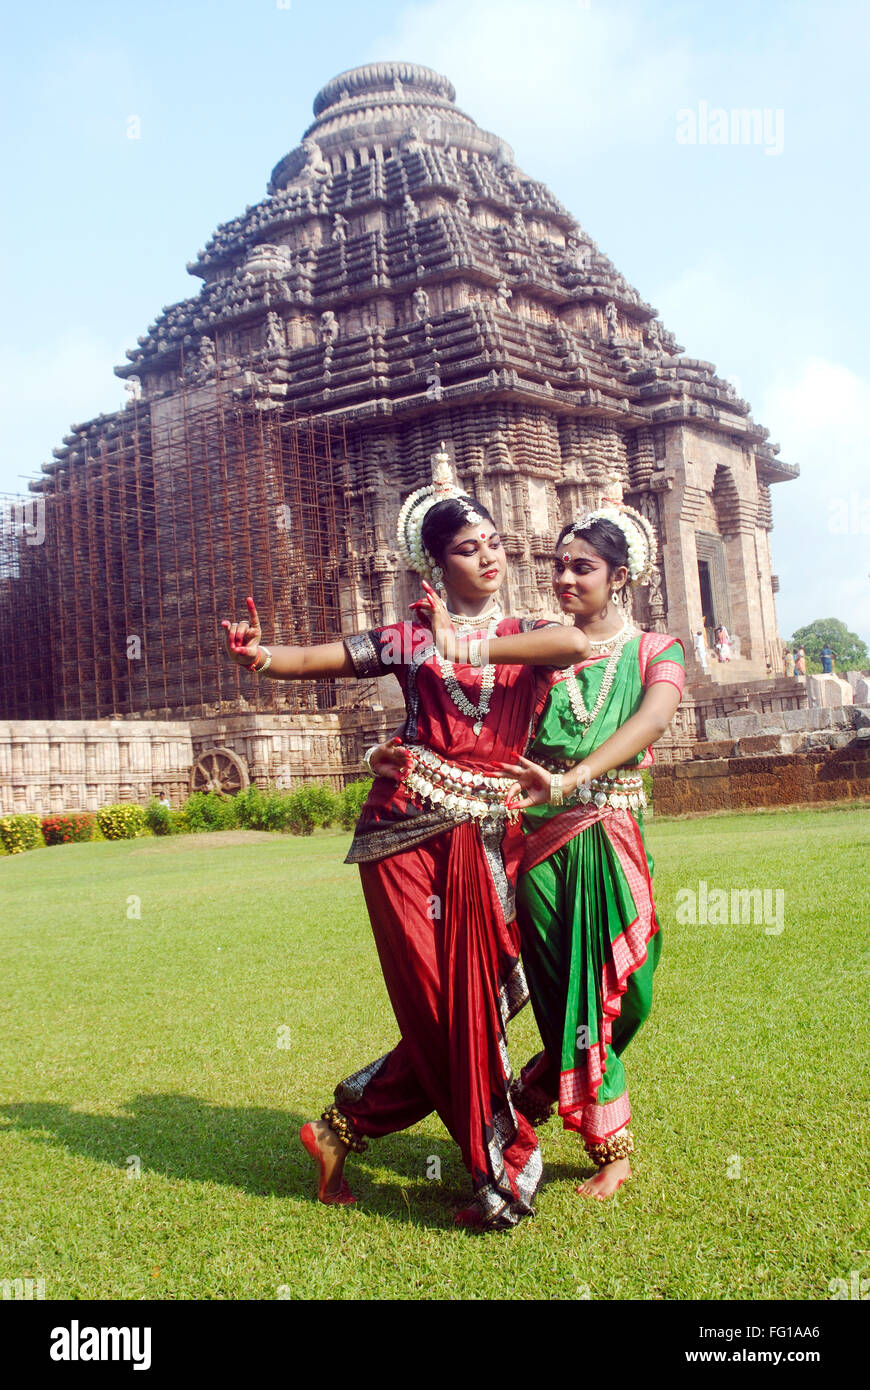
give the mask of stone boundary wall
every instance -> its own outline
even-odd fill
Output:
[[[24,721],[0,721],[0,814],[35,813],[42,815],[72,811],[95,811],[105,805],[123,802],[147,803],[157,787],[164,788],[174,805],[186,796],[194,753],[188,721]]]
[[[761,735],[742,740],[740,756],[713,756],[708,750],[731,751],[733,744],[707,743],[700,755],[690,761],[652,767],[654,811],[658,814],[679,814],[726,810],[752,809],[757,806],[788,806],[802,803],[848,801],[870,797],[870,729],[861,729],[846,746],[789,753],[762,751],[778,743],[778,735]],[[758,750],[753,757],[745,745],[752,744]]]
[[[682,701],[666,734],[656,744],[655,754],[657,762],[669,764],[694,757],[697,741],[717,736],[708,732],[708,727],[724,727],[727,733],[729,719],[755,715],[765,724],[769,715],[776,721],[787,711],[800,715],[807,705],[806,688],[798,681],[779,676],[774,680],[755,681],[719,686],[688,683]],[[762,723],[756,723],[752,730],[762,727]]]
[[[306,781],[328,778],[337,791],[354,779],[370,775],[360,760],[364,749],[393,731],[404,712],[370,707],[325,714],[238,714],[178,721],[125,719],[51,721],[39,720],[0,721],[0,814],[94,811],[114,803],[146,803],[156,794],[165,794],[174,808],[181,805],[189,795],[193,765],[198,756],[213,747],[230,749],[244,763],[251,783],[291,789]]]

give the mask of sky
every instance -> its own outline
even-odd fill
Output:
[[[0,77],[2,223],[0,227],[0,493],[22,493],[70,426],[126,403],[115,368],[164,306],[197,293],[200,283],[184,269],[217,227],[263,197],[272,167],[301,139],[316,91],[335,74],[366,62],[399,58],[433,67],[454,82],[459,107],[511,144],[521,170],[547,184],[693,356],[712,361],[735,385],[801,478],[774,485],[772,545],[781,635],[820,618],[837,617],[870,644],[870,338],[868,334],[868,175],[866,149],[870,7],[865,0],[763,0],[430,0],[395,5],[375,0],[149,0],[148,5],[47,0],[6,11]],[[742,130],[732,111],[761,112],[758,129]]]

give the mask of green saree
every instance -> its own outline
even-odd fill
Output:
[[[632,774],[631,799],[615,790],[607,798],[606,778],[593,789],[593,800],[561,807],[537,806],[524,812],[525,852],[517,889],[517,913],[522,933],[524,966],[544,1049],[522,1072],[521,1089],[556,1099],[564,1126],[597,1143],[623,1128],[631,1119],[622,1054],[650,1012],[652,979],[660,955],[661,935],[652,896],[652,860],[644,847],[642,810],[635,785],[637,769],[653,763],[649,748],[622,767],[626,777]],[[600,710],[585,728],[571,705],[565,671],[555,674],[528,756],[536,762],[558,766],[583,761],[638,710],[648,685],[666,680],[682,691],[685,660],[680,642],[664,634],[639,632],[624,645]],[[604,683],[608,657],[587,660],[572,669],[586,710],[594,710]]]

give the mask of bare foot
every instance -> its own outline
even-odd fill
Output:
[[[621,1158],[603,1166],[597,1173],[583,1182],[576,1190],[580,1195],[593,1197],[599,1200],[603,1200],[613,1195],[623,1182],[632,1176],[628,1158]]]
[[[321,1201],[334,1202],[347,1190],[343,1177],[343,1170],[348,1148],[338,1137],[327,1122],[319,1120],[307,1123],[300,1132],[300,1137],[306,1149],[317,1160],[320,1170],[320,1180],[318,1196]]]

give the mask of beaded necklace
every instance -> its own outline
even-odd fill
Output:
[[[589,639],[589,644],[591,652],[602,652],[606,649],[632,625],[623,620],[623,626],[614,633],[605,638],[596,640]]]
[[[474,719],[473,730],[475,736],[481,735],[483,722],[488,714],[490,700],[495,683],[496,669],[494,665],[488,665],[483,668],[479,701],[476,705],[471,702],[457,680],[453,663],[442,658],[436,648],[435,658],[439,673],[450,699],[458,710],[468,717]],[[494,636],[502,616],[500,608],[496,607],[491,612],[487,627],[487,633],[490,638]],[[466,623],[474,622],[478,625],[470,630],[481,631],[480,616],[470,619],[462,615],[451,615],[452,622],[456,623],[458,617],[461,624],[464,617]]]
[[[493,621],[497,623],[502,620],[503,614],[499,605],[495,603],[480,614],[475,615],[455,614],[447,610],[453,629],[477,632],[482,630],[485,625]]]
[[[626,625],[614,638],[610,639],[613,643],[612,651],[607,663],[598,696],[592,709],[587,711],[576,677],[573,666],[564,669],[564,674],[571,708],[578,723],[585,727],[591,725],[602,709],[610,691],[622,651],[632,636],[636,635],[636,629],[631,625]]]

